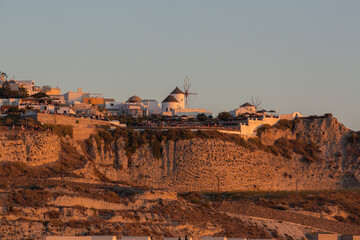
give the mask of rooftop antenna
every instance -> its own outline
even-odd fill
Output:
[[[185,101],[185,105],[187,109],[189,106],[188,100],[189,102],[191,101],[190,96],[191,95],[197,95],[197,93],[195,93],[189,92],[190,86],[191,86],[190,79],[190,78],[186,76],[184,82],[184,87]]]

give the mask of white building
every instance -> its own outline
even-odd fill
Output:
[[[338,240],[339,238],[340,237],[336,234],[322,234],[318,233],[320,234],[307,234],[307,238],[310,240]]]
[[[83,92],[81,88],[78,88],[77,92],[74,92],[70,91],[64,94],[64,99],[66,103],[72,105],[70,104],[74,104],[74,102],[82,102],[83,98],[83,97],[86,93]]]
[[[249,114],[253,114],[257,112],[257,110],[255,106],[247,102],[246,103],[242,105],[238,108],[231,111],[229,111],[229,113],[232,117],[236,117],[242,114],[249,113]]]
[[[173,110],[178,109],[179,107],[179,102],[175,97],[170,94],[169,96],[165,98],[162,102],[162,114],[168,116],[172,116],[173,114]]]
[[[304,117],[301,113],[297,112],[292,112],[294,113],[280,115],[279,118],[281,119],[292,120],[298,117]]]
[[[160,105],[156,100],[151,100],[145,99],[147,100],[141,100],[141,103],[145,106],[147,106],[148,110],[148,115],[150,116],[154,114],[161,114],[161,110]]]
[[[284,119],[288,120],[292,120],[298,117],[304,117],[304,116],[297,112],[293,112],[295,113],[280,115],[281,116],[271,115],[264,115],[266,114],[256,117],[248,117],[247,119],[240,122],[240,132],[242,135],[251,136],[256,136],[256,132],[258,128],[265,124],[272,126],[278,122],[280,120]]]
[[[177,86],[162,102],[162,106],[161,111],[162,111],[162,115],[167,116],[192,116],[196,117],[199,114],[204,114],[207,116],[211,116],[212,112],[205,109],[189,109],[185,107],[185,93],[181,91]]]
[[[0,106],[19,106],[21,99],[19,98],[11,98],[7,99],[3,98],[5,99],[0,99]]]
[[[170,95],[174,97],[178,102],[178,109],[185,109],[185,93],[181,91],[177,86],[171,93]]]
[[[143,104],[141,98],[135,95],[131,97],[125,102],[107,102],[105,107],[110,113],[118,115],[129,115],[135,117],[147,116],[149,115],[148,106]]]

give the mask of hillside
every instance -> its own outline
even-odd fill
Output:
[[[357,138],[358,134],[351,131],[338,122],[334,117],[329,116],[307,119],[299,119],[295,121],[282,122],[271,128],[259,131],[259,138],[251,138],[246,141],[238,136],[231,136],[224,134],[203,131],[195,134],[187,131],[174,131],[160,135],[154,132],[142,133],[126,133],[107,135],[102,132],[101,137],[95,136],[91,137],[83,148],[86,156],[91,160],[84,169],[80,169],[75,172],[84,178],[93,178],[92,169],[96,169],[109,180],[127,182],[133,184],[158,188],[167,188],[182,192],[204,190],[217,190],[219,184],[222,191],[247,190],[312,190],[350,188],[358,186],[358,178],[359,172],[357,164],[359,157],[358,151],[360,143]]]
[[[129,130],[118,129],[111,131],[101,128],[86,141],[78,142],[64,133],[70,131],[57,131],[58,136],[48,132],[34,131],[20,134],[4,130],[0,143],[2,154],[0,158],[0,182],[1,222],[0,233],[2,239],[42,239],[49,234],[112,234],[117,236],[130,235],[150,235],[154,237],[188,235],[198,237],[206,235],[255,238],[302,239],[309,232],[332,232],[342,234],[360,234],[360,213],[358,185],[359,180],[360,134],[349,130],[330,115],[322,117],[314,117],[281,122],[273,127],[265,126],[258,131],[258,137],[245,140],[236,135],[221,134],[215,131],[198,131],[174,130],[168,131],[150,130],[140,133]]]

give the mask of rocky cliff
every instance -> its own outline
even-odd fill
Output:
[[[92,160],[85,168],[75,171],[79,176],[87,178],[94,178],[94,168],[111,181],[122,181],[134,184],[159,188],[168,188],[178,191],[215,190],[229,191],[236,190],[292,190],[327,189],[357,186],[359,171],[357,165],[359,158],[353,154],[349,155],[349,145],[346,138],[352,132],[329,115],[328,117],[296,120],[290,128],[281,129],[271,128],[263,132],[260,137],[265,145],[276,146],[276,140],[281,139],[293,140],[295,145],[299,143],[317,146],[318,150],[316,161],[307,161],[303,154],[292,152],[286,157],[280,154],[275,154],[267,148],[250,149],[231,142],[219,139],[204,139],[197,138],[172,141],[162,141],[161,146],[161,158],[153,157],[153,152],[149,144],[143,144],[130,157],[125,152],[125,139],[119,138],[106,147],[103,141],[96,141],[92,138],[88,154]],[[351,149],[356,149],[359,143],[354,143]]]
[[[47,132],[34,132],[27,134],[4,133],[0,141],[0,171],[5,174],[0,174],[0,239],[43,239],[49,235],[114,235],[118,236],[148,235],[158,239],[188,235],[198,239],[203,236],[245,237],[250,238],[305,239],[305,234],[311,232],[328,232],[348,235],[360,233],[360,218],[359,191],[337,190],[338,188],[359,187],[360,133],[347,129],[334,118],[328,117],[307,118],[281,123],[258,132],[260,137],[246,140],[229,135],[184,132],[177,136],[158,131],[152,135],[127,131],[120,136],[103,130],[83,143],[67,137],[62,139]],[[217,194],[217,190],[223,191],[240,190],[296,190],[333,189],[333,191],[273,192],[230,192]],[[190,192],[200,190],[212,190],[216,192]],[[56,159],[60,150],[61,161]]]
[[[25,163],[31,166],[37,166],[52,162],[58,161],[58,157],[61,150],[60,138],[57,136],[50,133],[44,132],[37,132],[33,131],[29,132],[21,132],[9,131],[1,135],[0,142],[0,162],[18,162]]]
[[[304,118],[279,124],[258,133],[260,138],[238,141],[232,141],[227,137],[202,137],[196,136],[164,139],[159,142],[158,153],[154,152],[154,141],[143,139],[143,135],[135,135],[143,142],[129,150],[129,138],[123,137],[113,137],[108,133],[102,137],[93,136],[87,140],[85,144],[68,138],[63,141],[72,146],[68,151],[63,152],[67,171],[79,178],[86,178],[124,182],[133,185],[174,190],[180,192],[207,190],[215,191],[252,190],[305,190],[346,188],[359,186],[360,173],[359,169],[360,135],[348,129],[331,116],[326,117]],[[27,163],[31,166],[40,166],[57,161],[61,147],[60,138],[55,135],[45,132],[22,133],[15,136],[9,132],[0,139],[0,161],[17,162]],[[75,156],[78,160],[76,167],[72,168],[71,160]],[[71,151],[77,152],[78,156],[71,155]],[[59,166],[53,168],[58,172]]]

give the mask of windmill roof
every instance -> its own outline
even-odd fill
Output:
[[[183,92],[177,87],[170,93],[173,94],[184,94],[184,92]]]
[[[165,102],[178,102],[175,97],[174,97],[171,95],[170,95],[162,101],[162,103]]]
[[[249,106],[253,106],[253,105],[247,102],[242,105],[239,107]]]

